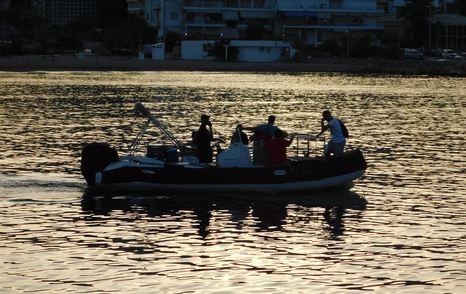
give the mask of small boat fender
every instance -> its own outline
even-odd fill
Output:
[[[273,173],[275,176],[283,176],[287,174],[288,173],[284,170],[274,170]]]
[[[102,183],[102,174],[101,172],[97,172],[95,175],[95,184],[98,185]]]
[[[155,172],[151,170],[142,170],[141,172],[144,174],[148,174],[153,175],[155,174]]]

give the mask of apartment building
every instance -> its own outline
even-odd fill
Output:
[[[144,13],[145,1],[143,0],[127,0],[128,9],[128,13],[131,14],[140,16],[144,18],[145,17]]]
[[[47,0],[43,2],[45,2],[48,19],[51,25],[61,26],[65,26],[81,17],[85,16],[92,17],[96,17],[96,0]]]
[[[148,23],[159,28],[159,37],[163,38],[166,32],[176,32],[184,35],[188,39],[243,39],[247,37],[248,27],[255,26],[261,28],[264,39],[285,39],[300,38],[307,46],[317,46],[328,39],[341,39],[354,33],[364,32],[379,35],[384,31],[391,30],[398,32],[403,23],[397,18],[398,10],[410,4],[411,0],[183,0],[128,0],[129,11],[140,11],[143,5],[143,14]],[[433,23],[435,20],[434,14],[446,14],[454,9],[459,0],[432,0],[430,7]]]
[[[230,39],[244,38],[246,34],[246,27],[254,25],[263,27],[265,38],[274,36],[276,25],[276,0],[221,0],[207,1],[189,0],[184,2],[183,10],[185,18],[184,28],[185,32],[188,36],[199,36],[203,38],[218,38],[219,36]]]
[[[10,4],[11,0],[0,0],[0,11],[6,11],[8,8]]]
[[[383,24],[377,23],[377,18],[391,12],[380,7],[392,1],[356,0],[184,0],[146,0],[144,8],[145,19],[152,25],[159,27],[161,32],[174,31],[185,34],[189,38],[209,39],[222,37],[229,39],[245,38],[249,26],[258,26],[263,28],[263,34],[266,39],[297,36],[303,38],[308,45],[316,45],[335,34],[345,33],[349,31],[372,31],[383,30]]]
[[[183,9],[183,5],[185,1],[181,0],[144,0],[142,5],[144,17],[147,22],[151,25],[159,28],[158,33],[158,37],[162,40],[167,32],[175,32],[181,34],[185,33],[185,30],[183,26],[184,20]],[[134,13],[134,10],[129,10],[130,13]],[[130,1],[128,1],[129,6]]]
[[[306,44],[316,46],[327,39],[335,38],[340,35],[355,32],[370,32],[383,31],[384,25],[377,20],[390,12],[380,7],[385,1],[363,0],[313,0],[309,1],[303,0],[277,0],[277,10],[279,17],[279,23],[282,29],[282,33],[287,36],[296,36],[302,38]]]

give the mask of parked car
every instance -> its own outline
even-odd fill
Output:
[[[459,59],[460,57],[456,52],[451,49],[443,49],[442,54],[442,58],[449,59]]]
[[[405,59],[420,60],[424,59],[424,55],[419,50],[415,49],[413,49],[405,48],[403,51],[403,55]]]

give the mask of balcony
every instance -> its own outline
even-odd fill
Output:
[[[360,23],[359,24],[353,23],[334,23],[322,21],[318,22],[314,22],[306,24],[284,24],[283,27],[285,29],[319,29],[323,30],[344,31],[351,31],[380,30],[384,30],[384,25],[372,23],[368,24]]]
[[[143,4],[135,2],[128,2],[128,13],[133,14],[137,14],[142,13],[144,12],[144,8]]]
[[[288,17],[283,20],[283,24],[284,28],[293,29],[320,29],[337,31],[356,30],[382,30],[384,26],[376,22],[375,17],[366,17],[354,15],[338,16],[328,14],[326,18],[322,18],[322,12],[319,18],[317,15],[305,17]]]
[[[312,1],[300,0],[278,0],[277,5],[277,9],[280,11],[299,11],[303,12],[307,11],[314,12],[348,13],[363,13],[380,14],[384,13],[383,7],[377,6],[378,1],[370,0],[345,0],[347,1],[339,0]]]
[[[210,1],[206,0],[184,0],[184,9],[195,9],[199,10],[206,9],[234,9],[238,10],[247,9],[262,9],[273,10],[275,7],[275,1],[271,0],[214,0]]]

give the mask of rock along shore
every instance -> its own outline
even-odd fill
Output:
[[[86,56],[82,59],[78,59],[72,55],[30,55],[26,56],[0,56],[0,71],[198,71],[241,72],[284,72],[288,73],[299,72],[333,72],[363,74],[392,74],[415,75],[447,75],[466,76],[466,60],[405,60],[373,59],[325,58],[315,58],[299,63],[295,62],[257,63],[212,61],[168,60],[160,61],[149,59],[140,60],[134,57],[128,57],[116,56],[112,57],[102,56]]]

